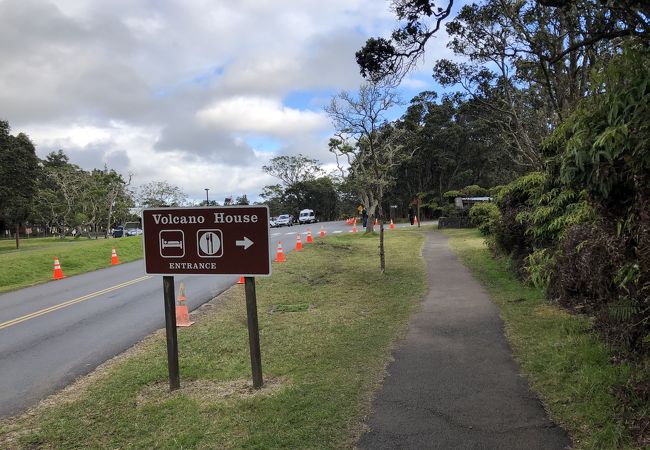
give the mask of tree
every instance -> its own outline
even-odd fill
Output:
[[[69,163],[69,159],[61,149],[57,152],[50,152],[42,162],[43,170],[38,183],[38,192],[37,199],[34,209],[34,218],[47,226],[57,228],[63,238],[67,228],[76,228],[83,225],[88,219],[88,211],[94,209],[93,205],[87,203],[88,199],[92,197],[94,189],[91,185],[91,176],[76,165]],[[92,220],[93,213],[89,214]]]
[[[15,227],[16,248],[20,248],[19,229],[30,217],[37,187],[38,176],[40,169],[34,146],[28,137],[21,132],[16,136],[10,135],[10,128],[8,122],[0,120],[0,159],[2,163],[0,167],[0,216],[4,223]]]
[[[532,38],[536,21],[544,16],[553,15],[563,18],[559,28],[550,29],[552,36],[560,36],[566,45],[545,49],[546,53],[537,54],[545,64],[551,66],[567,57],[574,57],[579,53],[585,54],[606,42],[631,36],[647,43],[650,38],[650,7],[647,0],[505,0],[497,2],[505,9],[496,12],[506,18],[513,7],[534,12],[520,17],[522,21],[516,21],[525,26],[533,25],[531,29],[520,28],[517,32],[523,32]],[[393,30],[390,39],[371,37],[355,55],[362,75],[372,80],[396,76],[401,79],[425,53],[426,44],[440,28],[442,22],[450,15],[454,0],[393,0],[392,5],[400,26]],[[482,8],[474,3],[464,8]],[[488,0],[484,5],[496,4]]]
[[[319,165],[318,160],[307,157],[301,154],[295,156],[279,156],[272,158],[270,164],[262,167],[265,172],[281,180],[285,187],[291,187],[296,183],[316,178],[324,173]]]
[[[45,173],[46,181],[43,187],[39,192],[39,209],[43,207],[48,213],[41,213],[41,218],[45,218],[48,223],[57,227],[61,233],[61,237],[64,237],[66,229],[81,227],[86,224],[94,222],[97,209],[96,203],[92,201],[94,190],[92,186],[90,173],[84,171],[78,166],[70,163],[62,164],[59,160],[54,166],[45,165]]]
[[[459,86],[486,110],[486,117],[491,117],[491,124],[500,130],[503,137],[502,145],[515,163],[533,170],[542,170],[544,161],[539,149],[541,141],[574,109],[577,103],[588,91],[592,69],[601,63],[599,56],[610,50],[604,45],[564,53],[565,49],[572,48],[574,42],[587,36],[598,18],[592,11],[583,11],[588,20],[580,20],[575,11],[551,10],[531,1],[488,0],[463,7],[457,17],[447,25],[447,31],[452,38],[447,47],[470,62],[459,63],[443,59],[434,64],[434,77],[444,86]],[[566,55],[558,59],[552,55]]]
[[[338,194],[333,180],[329,177],[321,177],[311,180],[307,180],[296,183],[291,187],[286,189],[283,194],[283,203],[289,211],[298,211],[306,207],[313,209],[317,217],[323,220],[331,220],[336,218],[338,210]]]
[[[281,214],[288,211],[295,213],[307,206],[316,210],[317,214],[321,214],[318,209],[320,205],[329,202],[326,198],[319,197],[318,192],[326,197],[330,194],[327,190],[311,189],[317,186],[322,186],[328,182],[322,180],[324,173],[318,160],[300,154],[296,156],[280,156],[272,158],[270,164],[262,167],[265,172],[279,179],[283,185],[278,184],[266,186],[261,194],[273,215]]]
[[[239,205],[248,205],[250,204],[246,194],[244,194],[241,196],[236,198],[236,204]]]
[[[267,205],[269,209],[271,216],[276,216],[284,213],[284,207],[284,202],[283,202],[284,190],[280,184],[273,185],[269,185],[265,186],[259,196],[265,201],[263,203]]]
[[[51,152],[48,154],[43,162],[44,166],[49,167],[62,167],[69,164],[69,157],[64,153],[62,149],[60,149],[56,152]]]
[[[408,72],[423,55],[426,43],[440,28],[442,21],[450,15],[454,0],[392,0],[392,6],[398,20],[404,23],[392,32],[390,41],[384,38],[369,38],[363,48],[356,53],[356,59],[362,75],[372,81],[396,77],[400,79]]]
[[[179,207],[186,203],[187,197],[179,187],[172,185],[165,181],[154,181],[140,186],[136,197],[138,205],[144,208],[167,207]]]
[[[202,200],[197,206],[203,207],[208,206],[220,206],[217,200]]]
[[[650,8],[645,0],[576,0],[539,2],[534,0],[484,0],[463,7],[457,17],[445,26],[451,39],[448,47],[465,62],[438,60],[434,66],[434,77],[445,86],[458,86],[485,109],[484,115],[503,135],[501,145],[515,163],[529,170],[543,170],[544,159],[539,150],[542,140],[572,112],[580,100],[589,93],[593,74],[601,70],[626,40],[650,41]],[[398,20],[405,21],[382,46],[371,40],[357,54],[361,73],[372,79],[394,76],[402,77],[424,54],[426,43],[440,26],[440,21],[448,17],[449,9],[439,1],[395,0],[393,4]]]
[[[460,94],[448,94],[439,99],[437,93],[425,91],[414,97],[405,113],[393,126],[408,131],[404,145],[415,150],[413,157],[396,167],[394,177],[401,181],[394,186],[387,195],[390,204],[402,205],[407,204],[415,197],[425,193],[429,200],[427,206],[433,210],[446,204],[442,194],[447,191],[461,188],[469,184],[477,184],[491,186],[511,181],[518,173],[518,169],[503,152],[499,133],[485,117],[482,110],[473,99]]]
[[[403,143],[406,130],[396,129],[387,124],[386,115],[388,110],[399,103],[398,97],[390,85],[382,82],[369,82],[362,85],[356,95],[343,91],[332,99],[330,105],[325,109],[331,119],[336,131],[336,138],[330,140],[329,148],[336,156],[340,167],[340,158],[344,158],[349,166],[348,176],[352,176],[359,194],[369,214],[367,233],[373,232],[373,217],[380,217],[380,271],[385,272],[384,231],[384,216],[382,206],[385,192],[394,182],[394,168],[412,156],[413,149],[407,150]]]
[[[634,37],[647,42],[650,38],[650,4],[645,0],[539,0],[540,5],[547,7],[560,8],[566,10],[584,10],[591,7],[603,19],[595,28],[591,29],[589,34],[582,39],[573,41],[572,46],[564,51],[569,52],[594,45],[603,41],[607,41],[627,36]],[[561,58],[565,55],[560,54],[555,58]]]
[[[127,175],[129,180],[125,181],[122,176],[114,170],[105,167],[103,171],[95,170],[91,173],[95,179],[96,193],[100,202],[101,212],[106,224],[105,232],[105,236],[108,237],[114,218],[114,212],[118,212],[118,215],[124,215],[128,210],[128,206],[132,203],[128,189],[132,178],[132,174]]]

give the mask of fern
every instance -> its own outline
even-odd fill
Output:
[[[608,306],[609,317],[614,320],[620,322],[628,322],[635,315],[639,313],[639,308],[630,302],[629,298],[623,296],[618,303],[612,304]]]

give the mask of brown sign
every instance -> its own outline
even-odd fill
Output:
[[[149,274],[180,275],[218,275],[267,276],[271,274],[271,260],[269,232],[269,212],[267,206],[228,206],[224,207],[181,208],[166,208],[144,209],[142,213],[145,271]]]

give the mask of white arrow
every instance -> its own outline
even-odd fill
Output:
[[[255,243],[246,237],[245,236],[243,240],[236,240],[236,246],[240,246],[244,247],[245,250]]]

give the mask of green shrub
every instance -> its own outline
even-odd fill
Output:
[[[546,182],[546,174],[539,172],[532,172],[513,181],[501,189],[495,199],[495,203],[501,214],[501,220],[494,224],[493,228],[494,248],[500,253],[510,256],[516,269],[521,271],[525,258],[534,250],[534,242],[528,231],[528,226],[522,213],[528,213],[533,207],[536,199],[540,197]]]
[[[474,204],[469,211],[469,216],[473,225],[477,227],[484,236],[492,235],[494,232],[494,228],[501,219],[501,215],[498,208],[494,203],[488,202],[483,202]]]
[[[490,192],[489,190],[478,185],[470,185],[458,190],[451,190],[446,192],[442,194],[443,198],[447,198],[450,201],[457,197],[482,197],[489,196]]]
[[[464,197],[485,197],[489,195],[488,189],[482,187],[477,185],[471,185],[464,187],[461,191]]]
[[[517,220],[528,225],[527,233],[531,236],[535,247],[554,247],[565,237],[571,228],[576,225],[596,220],[596,213],[587,200],[585,191],[578,193],[571,189],[555,187],[551,185],[546,187],[540,194],[531,200],[532,207],[519,213]]]
[[[546,291],[550,283],[556,267],[556,261],[554,249],[542,248],[534,251],[526,257],[524,269],[527,274],[527,281],[534,285],[536,287]]]
[[[560,245],[557,257],[558,264],[551,283],[552,297],[569,307],[588,311],[595,317],[595,324],[609,339],[638,354],[650,353],[650,239],[650,128],[650,54],[647,50],[627,49],[611,62],[595,82],[592,96],[558,128],[544,146],[546,155],[557,155],[552,159],[553,175],[561,184],[553,195],[558,199],[580,191],[572,210],[556,217],[562,223],[553,226],[567,230]],[[553,235],[552,220],[536,220],[544,226],[538,227],[537,232]],[[536,218],[530,215],[526,219],[534,222]]]
[[[454,204],[449,204],[439,208],[440,213],[440,217],[467,217],[470,210],[457,208]]]
[[[443,198],[445,198],[450,202],[451,202],[457,197],[462,197],[463,195],[461,191],[459,190],[451,190],[442,194]]]
[[[649,53],[629,50],[614,63],[610,63],[603,77],[602,84],[595,86],[599,91],[567,120],[548,143],[549,147],[560,147],[560,178],[567,185],[579,189],[586,189],[597,207],[602,208],[604,215],[614,215],[619,218],[627,214],[628,208],[633,207],[636,193],[648,193],[650,174],[650,79]]]
[[[488,192],[490,196],[495,197],[505,188],[505,185],[499,185],[489,188]]]

